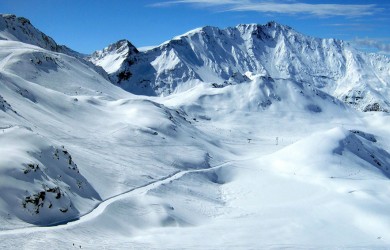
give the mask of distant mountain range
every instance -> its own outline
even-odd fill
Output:
[[[244,24],[224,29],[208,26],[190,31],[147,51],[140,52],[128,40],[121,40],[89,56],[78,53],[63,45],[59,45],[51,38],[32,26],[29,20],[11,15],[3,15],[0,19],[0,39],[19,41],[53,51],[85,59],[104,69],[113,83],[134,94],[147,95],[167,95],[187,90],[200,82],[221,87],[231,84],[238,84],[244,81],[250,81],[257,77],[270,77],[274,79],[290,79],[309,86],[314,86],[361,111],[390,111],[390,58],[382,55],[358,51],[342,40],[313,38],[299,33],[287,26],[272,22],[263,25],[253,24]],[[102,75],[106,74],[96,69]]]
[[[297,32],[291,28],[274,22],[270,22],[264,25],[251,24],[222,29],[208,26],[190,31],[145,52],[139,52],[130,42],[122,40],[92,54],[88,59],[95,64],[104,67],[113,83],[132,93],[146,95],[168,95],[186,90],[200,82],[222,87],[229,84],[238,84],[244,81],[250,81],[257,77],[270,77],[274,79],[289,79],[300,82],[305,85],[314,86],[352,106],[359,110],[366,111],[390,111],[390,60],[387,56],[376,54],[370,54],[358,51],[344,41],[333,39],[323,39],[306,36]]]

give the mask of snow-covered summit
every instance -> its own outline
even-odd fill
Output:
[[[17,17],[11,14],[0,14],[0,40],[4,40],[17,41],[38,46],[45,49],[53,51],[58,51],[59,47],[55,41],[50,37],[46,35],[34,27],[29,20],[23,17]]]
[[[360,110],[390,110],[390,90],[382,86],[390,86],[390,58],[380,55],[373,55],[358,51],[342,40],[316,38],[304,35],[287,26],[273,22],[269,22],[263,25],[257,24],[242,24],[224,29],[208,26],[198,28],[176,37],[150,50],[128,56],[132,64],[125,67],[116,65],[127,60],[114,61],[118,71],[112,71],[112,67],[103,66],[113,64],[108,57],[92,62],[105,68],[112,76],[127,75],[119,82],[121,87],[133,93],[151,95],[164,95],[184,91],[194,86],[194,81],[209,83],[214,83],[220,86],[242,82],[245,76],[269,76],[273,78],[290,79],[315,86],[353,106]],[[124,55],[116,51],[117,55],[112,58]]]
[[[229,27],[225,29],[221,29],[217,27],[211,26],[207,26],[196,28],[181,35],[175,37],[169,41],[162,44],[163,45],[168,43],[173,40],[178,40],[188,38],[201,34],[209,36],[217,36],[233,34],[235,31],[239,31],[241,37],[249,39],[251,36],[259,34],[262,31],[268,31],[271,33],[275,34],[275,32],[291,32],[297,34],[291,27],[271,21],[263,25],[254,23],[250,24],[240,24],[234,27]]]
[[[106,71],[106,72],[110,74],[118,70],[123,62],[129,57],[133,56],[138,53],[139,53],[137,49],[127,40],[119,40],[118,42],[111,44],[102,50],[94,52],[88,59],[89,60],[97,65],[102,66]]]
[[[127,68],[133,64],[135,60],[135,57],[139,52],[136,47],[131,44],[128,40],[119,40],[118,42],[111,44],[102,50],[94,52],[91,56],[87,57],[87,59],[96,65],[104,68],[107,73],[111,75],[111,78],[114,83],[119,83],[124,80],[127,80],[131,75]]]
[[[103,69],[84,59],[85,55],[74,50],[64,45],[60,45],[55,42],[50,36],[48,36],[32,25],[30,21],[23,17],[18,17],[12,14],[0,14],[0,40],[20,42],[20,43],[33,45],[50,51],[62,53],[76,58],[82,63],[93,69],[106,79],[108,79],[107,73]]]

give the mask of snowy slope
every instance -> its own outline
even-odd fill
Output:
[[[124,72],[131,76],[127,81],[114,82],[126,90],[139,94],[154,95],[169,94],[186,90],[194,86],[194,80],[221,85],[240,83],[256,75],[295,80],[316,86],[331,95],[360,110],[367,111],[389,111],[390,99],[390,94],[388,90],[390,75],[390,59],[385,56],[365,53],[357,51],[343,41],[332,39],[322,39],[309,37],[295,31],[289,27],[272,22],[263,25],[252,24],[223,29],[208,26],[191,31],[164,43],[158,47],[135,55],[131,54],[132,65],[124,70],[117,66],[118,70],[114,73],[111,68],[105,67],[113,76]],[[108,65],[111,56],[92,61],[98,65]]]
[[[71,155],[63,146],[55,146],[47,139],[34,133],[30,128],[16,126],[2,127],[1,145],[8,145],[2,148],[0,154],[4,157],[0,160],[1,172],[1,199],[3,204],[1,213],[7,212],[30,224],[45,225],[52,224],[73,219],[80,215],[80,212],[93,205],[95,201],[101,199],[95,190],[80,172]],[[2,224],[2,229],[8,225]]]
[[[197,168],[201,166],[208,167],[210,161],[206,148],[215,146],[187,120],[185,113],[180,110],[167,108],[160,104],[147,100],[140,99],[113,85],[94,70],[77,58],[16,41],[0,41],[0,120],[2,145],[7,145],[0,151],[1,187],[2,193],[0,211],[3,229],[25,226],[24,223],[47,225],[75,219],[91,210],[100,202],[116,194],[176,172],[180,169]],[[112,152],[107,156],[106,148],[113,148]],[[161,159],[161,154],[170,155]],[[159,148],[159,153],[155,154],[155,148]],[[174,153],[167,154],[174,148]],[[103,183],[111,183],[108,187]],[[175,138],[181,138],[178,143]],[[144,163],[148,159],[149,164]]]
[[[177,249],[360,248],[388,248],[390,241],[389,191],[390,163],[390,116],[384,112],[358,112],[333,95],[333,87],[316,79],[301,79],[285,70],[282,78],[272,62],[262,71],[255,71],[256,60],[243,56],[235,62],[234,56],[222,60],[223,50],[214,53],[203,48],[213,43],[206,43],[193,50],[194,54],[178,57],[175,41],[199,39],[217,29],[206,27],[188,33],[152,50],[139,52],[125,40],[95,54],[96,62],[115,70],[127,69],[132,74],[127,81],[121,80],[119,85],[130,86],[133,78],[148,77],[154,67],[160,72],[159,79],[178,77],[169,96],[136,96],[116,86],[76,55],[51,50],[12,38],[0,42],[0,249],[39,249],[43,247],[57,249]],[[385,56],[367,56],[378,75],[385,79],[387,63]],[[172,87],[158,87],[146,81],[137,89],[140,93],[154,95],[163,93]],[[224,30],[220,33],[237,32],[237,37],[247,29],[265,26],[248,25]],[[164,46],[172,51],[150,64],[151,55],[158,55]],[[240,43],[233,46],[244,54],[246,41]],[[199,61],[205,59],[207,67],[195,67]],[[192,43],[183,43],[183,51]],[[112,72],[110,80],[118,80]],[[238,64],[247,59],[247,64]]]

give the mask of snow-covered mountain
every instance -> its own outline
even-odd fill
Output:
[[[16,17],[15,15],[7,14],[2,14],[0,17],[0,39],[3,40],[19,41],[25,43],[35,45],[48,50],[52,51],[56,51],[60,48],[55,41],[50,37],[46,35],[34,27],[29,20],[23,17]]]
[[[107,73],[100,67],[98,67],[88,61],[83,59],[86,55],[80,53],[75,51],[64,45],[58,45],[53,39],[42,32],[33,26],[29,20],[23,17],[17,17],[11,14],[0,14],[0,40],[15,41],[33,45],[50,51],[62,53],[77,58],[80,62],[85,64],[89,67],[92,68],[101,75],[107,79],[108,79]]]
[[[23,17],[17,17],[11,14],[1,14],[0,19],[0,40],[17,41],[33,45],[52,51],[56,52],[60,52],[71,55],[77,57],[84,57],[86,56],[73,50],[63,45],[58,45],[53,39],[42,32],[33,26],[29,20]]]
[[[86,59],[89,60],[95,64],[104,68],[109,75],[110,73],[114,81],[118,83],[131,77],[128,75],[127,77],[127,67],[131,66],[134,62],[135,56],[139,53],[137,49],[130,42],[126,40],[122,40],[110,45],[101,51],[95,51],[92,55]],[[121,78],[119,75],[115,75],[116,72],[124,72],[121,74],[125,75]]]
[[[239,83],[253,79],[257,76],[268,76],[274,78],[289,79],[319,88],[331,95],[360,110],[367,111],[390,111],[390,58],[381,55],[364,53],[356,50],[341,40],[312,38],[299,33],[289,27],[273,22],[263,25],[252,24],[223,29],[208,26],[194,30],[172,39],[153,49],[139,53],[132,49],[133,53],[128,53],[128,60],[124,58],[123,47],[116,50],[112,45],[104,50],[110,52],[107,56],[98,52],[91,56],[91,61],[98,65],[103,66],[114,78],[114,83],[133,93],[151,95],[165,95],[186,90],[194,86],[199,81],[220,86]],[[119,75],[126,76],[117,80]],[[110,66],[115,65],[116,71]]]
[[[358,112],[333,95],[337,90],[329,79],[308,75],[323,68],[311,66],[298,77],[291,69],[305,66],[309,59],[300,61],[285,69],[274,61],[266,64],[261,61],[272,57],[280,41],[271,39],[273,32],[297,34],[299,39],[312,39],[312,45],[340,46],[340,52],[361,57],[360,67],[366,69],[366,58],[372,58],[371,68],[383,79],[382,94],[386,92],[387,57],[358,53],[342,42],[303,37],[286,27],[271,23],[265,26],[242,25],[224,30],[208,27],[193,31],[146,52],[140,52],[128,41],[122,40],[89,57],[97,66],[85,61],[80,54],[58,50],[36,38],[44,36],[22,18],[2,15],[9,24],[1,29],[5,39],[0,40],[0,249],[39,249],[43,247],[57,249],[124,249],[253,249],[276,248],[386,248],[390,243],[389,189],[390,165],[390,115],[385,112]],[[304,42],[300,53],[294,52],[296,56],[304,57],[303,50],[310,58],[321,57],[320,66],[330,64],[328,49],[304,50]],[[263,47],[253,47],[253,51],[268,51],[247,57],[249,44]],[[137,96],[115,85],[130,87],[131,91],[152,96]],[[110,75],[98,73],[100,66],[105,67]],[[366,78],[364,88],[375,85]],[[172,84],[155,85],[171,79]],[[291,52],[277,54],[281,59]],[[334,65],[334,78],[340,68]],[[145,78],[141,85],[134,80]],[[368,78],[370,73],[358,71]]]

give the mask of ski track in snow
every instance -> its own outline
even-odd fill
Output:
[[[6,66],[8,62],[13,55],[13,53],[10,53],[9,55],[4,58],[4,59],[0,61],[0,70],[4,70],[5,64]]]
[[[135,196],[144,194],[151,190],[156,188],[161,185],[169,183],[182,177],[187,174],[193,173],[206,172],[218,169],[234,161],[226,161],[210,168],[198,169],[194,169],[182,171],[175,172],[169,175],[152,182],[131,189],[122,193],[113,196],[103,201],[98,204],[90,211],[76,219],[58,222],[51,226],[38,226],[8,230],[0,231],[0,236],[18,234],[27,234],[46,231],[51,230],[63,229],[73,227],[78,225],[92,220],[100,216],[104,212],[107,207],[117,201]]]

